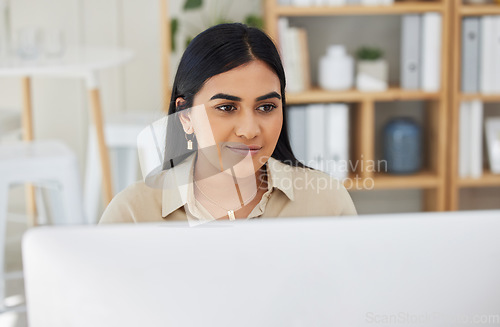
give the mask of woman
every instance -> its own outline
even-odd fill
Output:
[[[286,122],[285,79],[284,71],[277,49],[267,35],[260,30],[238,23],[217,25],[206,30],[192,40],[181,59],[173,86],[168,119],[165,155],[162,171],[152,179],[136,183],[117,195],[105,210],[100,222],[147,222],[169,220],[188,220],[192,222],[203,222],[218,219],[269,217],[353,215],[357,212],[349,195],[341,183],[322,172],[306,167],[295,158],[290,146]]]

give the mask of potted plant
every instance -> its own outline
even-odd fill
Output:
[[[356,52],[357,60],[358,58],[357,67],[356,86],[358,90],[365,91],[385,91],[388,87],[388,64],[383,58],[383,53],[380,49],[373,47],[362,47]]]

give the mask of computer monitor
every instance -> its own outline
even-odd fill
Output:
[[[141,326],[231,327],[238,326],[404,326],[470,326],[488,320],[491,325],[500,325],[500,211],[482,212],[432,213],[363,216],[355,217],[318,217],[259,219],[230,222],[213,222],[194,227],[181,223],[68,227],[43,227],[30,230],[23,239],[23,252],[29,327],[104,326],[136,327]]]

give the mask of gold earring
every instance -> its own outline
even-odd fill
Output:
[[[187,134],[185,134],[185,138],[187,141],[187,148],[188,150],[192,150],[193,148],[193,144],[192,140],[191,140],[187,138]],[[194,133],[193,135],[193,140],[194,138]]]

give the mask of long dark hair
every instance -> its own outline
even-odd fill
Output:
[[[280,81],[283,118],[283,123],[280,135],[272,157],[286,164],[293,166],[305,167],[301,162],[297,160],[291,148],[288,134],[286,114],[285,88],[286,84],[284,71],[279,54],[272,40],[261,30],[238,23],[228,23],[214,26],[197,35],[189,44],[180,61],[173,85],[168,114],[176,119],[168,119],[165,154],[163,169],[167,169],[172,167],[183,160],[193,152],[197,150],[197,143],[195,138],[193,142],[193,151],[186,151],[185,133],[178,118],[175,114],[182,110],[192,107],[194,97],[208,79],[254,60],[260,60],[267,64],[276,74]],[[182,106],[176,106],[176,100],[179,96],[185,100]]]

